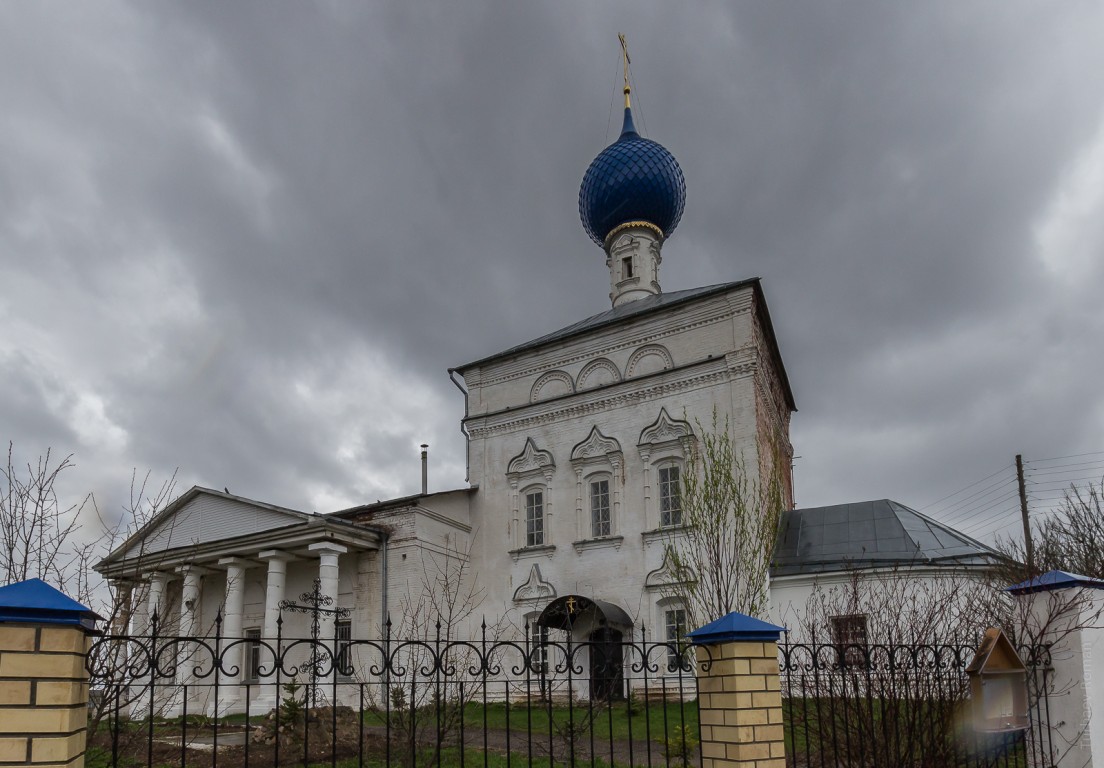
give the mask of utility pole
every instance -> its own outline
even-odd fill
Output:
[[[1034,576],[1035,566],[1034,548],[1030,526],[1022,455],[1017,454],[1015,458],[1022,520],[1024,532],[1025,550],[1029,577]]]

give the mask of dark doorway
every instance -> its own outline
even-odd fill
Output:
[[[589,638],[590,644],[590,687],[591,699],[605,701],[623,699],[623,672],[622,635],[620,631],[605,626],[592,632]]]

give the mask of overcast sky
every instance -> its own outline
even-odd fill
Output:
[[[713,3],[476,2],[425,4],[402,2],[3,3],[0,12],[0,433],[26,459],[48,448],[76,455],[65,491],[92,490],[107,511],[125,502],[132,467],[163,480],[179,467],[179,492],[195,483],[313,512],[417,492],[419,442],[430,443],[432,490],[463,486],[462,398],[445,371],[609,308],[604,254],[584,235],[577,214],[578,185],[589,162],[617,132],[618,31],[629,37],[641,131],[672,150],[688,179],[687,213],[663,251],[662,286],[671,290],[760,276],[799,409],[792,426],[799,507],[890,497],[985,536],[1015,532],[1014,454],[1028,458],[1039,509],[1065,481],[1104,474],[1104,50],[1104,6],[1097,2]]]

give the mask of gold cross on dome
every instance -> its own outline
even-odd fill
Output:
[[[619,34],[618,36],[622,51],[624,80],[624,85],[625,107],[630,108],[630,102],[629,66],[631,62],[627,48],[627,43],[624,34]]]

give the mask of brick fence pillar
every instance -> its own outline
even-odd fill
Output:
[[[1008,588],[1018,601],[1024,634],[1049,644],[1048,695],[1044,701],[1035,703],[1034,707],[1044,707],[1051,727],[1040,734],[1030,733],[1040,739],[1039,748],[1049,762],[1053,758],[1055,768],[1079,768],[1104,764],[1104,615],[1104,581],[1061,571],[1052,571]]]
[[[0,588],[0,768],[19,766],[82,768],[84,761],[88,707],[88,678],[85,662],[98,616],[37,578]]]
[[[688,634],[697,651],[702,768],[785,768],[785,755],[777,644],[782,628],[740,613],[733,613]]]

